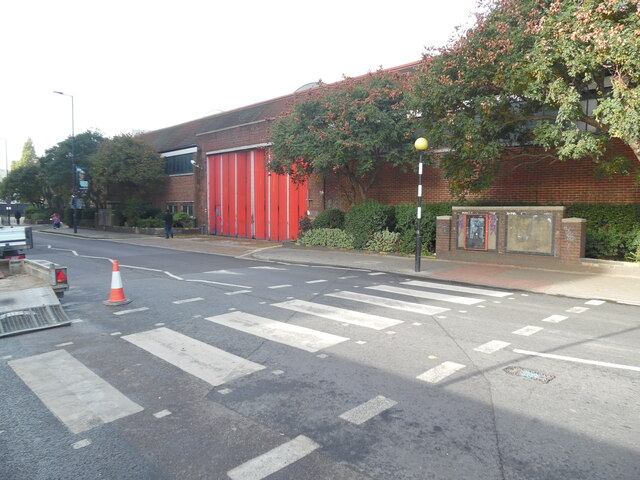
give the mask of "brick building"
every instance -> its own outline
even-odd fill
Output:
[[[170,178],[165,190],[157,192],[152,201],[156,207],[186,212],[197,217],[199,224],[212,234],[275,240],[297,239],[299,218],[307,214],[313,217],[327,208],[349,209],[336,178],[315,176],[302,185],[296,185],[286,176],[271,175],[267,169],[270,142],[269,125],[295,100],[296,93],[143,134],[143,139],[165,157]],[[597,178],[593,162],[587,160],[562,162],[549,159],[523,158],[506,162],[492,188],[472,198],[504,204],[547,204],[598,203],[625,204],[640,203],[640,189],[632,176],[618,175],[612,178]],[[417,173],[388,168],[378,177],[379,181],[369,190],[368,199],[387,204],[416,203]],[[428,203],[453,201],[441,171],[435,167],[426,167],[423,173],[423,202]],[[610,154],[624,155],[637,161],[629,148],[618,142]],[[417,63],[390,70],[412,69]]]

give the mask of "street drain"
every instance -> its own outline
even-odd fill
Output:
[[[537,381],[543,383],[548,383],[556,377],[552,375],[544,374],[530,369],[526,369],[516,366],[510,366],[503,369],[506,373],[512,375],[519,376]]]

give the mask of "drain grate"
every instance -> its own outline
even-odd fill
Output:
[[[70,325],[71,322],[60,305],[46,305],[48,306],[35,307],[4,313],[0,315],[0,337],[12,335],[61,326]]]
[[[512,375],[519,376],[537,381],[543,383],[548,383],[553,380],[556,376],[546,374],[529,369],[525,369],[521,367],[515,366],[510,366],[503,369],[506,373]]]

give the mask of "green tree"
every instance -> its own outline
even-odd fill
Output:
[[[115,137],[102,143],[97,152],[91,159],[91,190],[97,206],[105,209],[107,200],[120,201],[127,200],[137,202],[142,201],[167,178],[165,172],[165,161],[158,153],[140,139],[132,135],[124,134]]]
[[[30,203],[39,207],[44,207],[44,195],[42,178],[39,164],[30,163],[26,165],[15,166],[0,184],[0,198],[7,199],[13,199],[25,203]]]
[[[385,164],[405,168],[415,160],[412,150],[413,125],[405,105],[405,90],[408,74],[378,72],[359,79],[347,79],[337,84],[316,89],[306,93],[293,106],[292,110],[275,121],[271,129],[273,159],[269,163],[269,169],[279,174],[289,173],[295,181],[303,181],[313,173],[342,176],[347,182],[343,193],[352,205],[365,202],[368,192]]]
[[[37,154],[36,156],[35,148],[31,139],[32,138],[28,138],[25,142],[23,146],[22,154],[20,160],[14,165],[17,167],[21,166],[25,166],[37,163],[38,159]]]
[[[49,205],[58,210],[63,210],[69,203],[73,189],[74,174],[73,169],[73,138],[69,137],[46,151],[44,156],[40,158],[41,172],[43,178],[45,199]],[[75,165],[82,168],[92,175],[91,158],[96,152],[99,146],[105,139],[98,131],[87,131],[75,136]],[[91,189],[88,196],[92,198]]]
[[[420,121],[432,146],[440,150],[440,163],[454,193],[478,192],[490,187],[503,161],[526,156],[581,160],[585,158],[600,164],[602,172],[632,173],[634,163],[615,155],[605,156],[614,138],[622,140],[640,157],[640,92],[638,88],[640,58],[638,2],[622,0],[494,0],[485,3],[486,13],[479,17],[478,23],[453,44],[439,52],[428,51],[416,79],[413,105],[421,114]],[[597,103],[596,109],[587,108]]]

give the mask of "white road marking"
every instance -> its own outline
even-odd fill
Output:
[[[239,291],[229,292],[225,292],[225,295],[231,296],[234,295],[242,294],[246,293],[250,293],[252,291],[250,290],[237,290]]]
[[[617,364],[592,360],[583,359],[572,357],[529,351],[517,349],[513,349],[514,353],[517,353],[526,355],[535,356],[552,359],[561,360],[577,363],[599,366],[635,371],[640,372],[640,366],[630,366],[621,364]]]
[[[242,273],[238,272],[231,271],[225,270],[218,270],[214,271],[208,271],[203,273],[212,274],[218,274],[237,275],[243,275]]]
[[[440,381],[454,373],[459,370],[465,368],[465,365],[459,364],[455,362],[447,361],[427,371],[416,377],[417,379],[425,381],[431,383],[436,383]]]
[[[584,303],[587,305],[591,305],[598,306],[603,304],[607,302],[600,300],[590,300]]]
[[[368,275],[373,276],[385,275],[387,273],[383,272],[370,272],[372,273],[368,273]]]
[[[328,296],[346,299],[365,303],[404,311],[408,311],[428,315],[432,315],[444,312],[449,310],[448,308],[438,307],[393,299],[347,291],[340,291],[338,292],[326,294]]]
[[[507,292],[480,288],[451,285],[433,282],[413,280],[402,282],[405,285],[429,288],[473,294],[503,298],[501,297],[506,297],[512,294],[511,292]]]
[[[89,430],[94,427],[140,412],[143,408],[128,398],[77,360],[65,350],[56,350],[51,352],[11,361],[8,363],[16,373],[54,415],[74,434]]]
[[[307,281],[304,283],[310,284],[323,283],[328,281],[323,279],[319,279],[317,280]]]
[[[190,303],[192,302],[201,301],[205,299],[201,297],[196,297],[192,298],[174,301],[171,303],[178,304]]]
[[[206,318],[206,320],[273,341],[310,352],[316,352],[320,350],[340,343],[349,340],[348,338],[330,334],[315,330],[291,324],[281,322],[243,312],[234,312]]]
[[[123,334],[120,332],[114,332],[109,335],[114,336],[118,336]]]
[[[261,480],[270,475],[303,458],[321,446],[307,437],[300,435],[294,439],[259,456],[227,472],[230,479],[235,480]]]
[[[289,284],[283,284],[281,285],[270,286],[267,288],[272,289],[287,288],[293,286]]]
[[[251,269],[259,269],[270,270],[285,271],[288,269],[275,267],[269,266],[256,266],[254,267],[248,267]]]
[[[199,279],[188,279],[184,281],[190,282],[194,282],[205,283],[209,284],[227,286],[241,288],[247,289],[249,288],[253,288],[250,286],[240,285],[221,282],[212,281]]]
[[[120,268],[126,268],[140,270],[156,272],[163,272],[162,270],[158,269],[143,267],[128,265],[119,264]],[[113,259],[109,259],[112,263],[113,263]]]
[[[357,425],[360,425],[383,412],[396,405],[396,401],[387,398],[383,396],[377,396],[372,399],[340,415],[338,417]]]
[[[382,330],[391,326],[397,325],[404,322],[399,320],[330,306],[299,300],[290,300],[290,301],[273,304],[274,306],[329,319],[350,324],[378,330]]]
[[[455,296],[451,295],[419,290],[410,289],[386,285],[379,285],[367,287],[365,288],[378,291],[382,291],[415,297],[418,298],[424,298],[434,300],[438,300],[458,304],[471,305],[486,301],[482,299],[476,299],[468,297]]]
[[[112,313],[115,315],[122,315],[139,312],[149,310],[149,308],[147,307],[140,307],[142,308],[131,309],[114,312]]]
[[[340,279],[349,279],[358,278],[358,276],[354,275],[351,275],[347,276],[337,277]]]
[[[171,415],[172,412],[166,409],[163,410],[155,413],[154,412],[153,416],[158,419],[162,418],[166,416]]]
[[[571,313],[582,313],[590,309],[587,307],[580,307],[576,306],[566,310],[566,312]]]
[[[54,346],[58,348],[59,348],[71,345],[73,345],[74,342],[64,342],[66,343],[61,343]]]
[[[184,278],[167,271],[163,271],[163,273],[172,278],[178,280],[184,280]]]
[[[511,344],[511,343],[497,340],[493,340],[473,349],[474,350],[482,353],[491,354],[504,348]]]
[[[92,443],[91,440],[87,439],[83,439],[73,444],[72,447],[74,449],[79,449],[87,446],[91,444]]]
[[[529,336],[539,332],[540,331],[544,329],[543,327],[531,326],[526,326],[518,330],[511,332],[514,334],[524,336]]]
[[[567,319],[568,318],[567,316],[559,315],[552,315],[541,320],[544,322],[553,323],[558,323]]]
[[[165,361],[202,380],[214,386],[218,386],[246,375],[256,372],[265,368],[264,366],[242,358],[197,340],[164,327],[156,329],[125,336],[121,338],[143,349]]]

